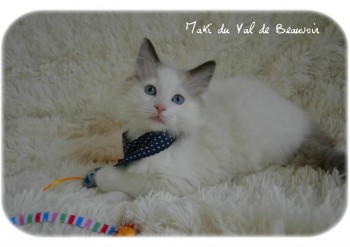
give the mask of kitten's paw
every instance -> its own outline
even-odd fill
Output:
[[[103,167],[100,171],[98,171],[94,177],[97,187],[97,189],[103,192],[118,191],[122,191],[123,183],[126,182],[124,178],[125,172],[124,172],[117,168],[113,166]]]

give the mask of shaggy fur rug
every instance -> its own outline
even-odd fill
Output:
[[[163,13],[140,12],[34,13],[18,19],[9,29],[4,39],[3,98],[4,123],[3,144],[3,206],[8,217],[46,211],[76,214],[101,222],[117,226],[125,222],[136,223],[140,235],[312,235],[330,230],[342,218],[346,204],[346,185],[342,183],[337,172],[329,174],[306,166],[298,169],[289,164],[284,167],[274,167],[211,187],[200,188],[195,193],[180,197],[165,192],[153,193],[126,202],[115,193],[102,194],[95,190],[83,188],[79,181],[65,182],[43,193],[42,188],[59,178],[84,175],[90,168],[111,164],[121,156],[120,141],[121,124],[118,120],[118,89],[125,78],[132,74],[137,53],[142,40],[146,36],[152,41],[161,59],[165,62],[191,68],[205,61],[215,59],[217,63],[216,78],[221,79],[241,74],[256,78],[269,85],[280,93],[305,109],[336,142],[339,149],[345,149],[345,126],[346,122],[345,89],[345,39],[341,29],[331,19],[317,14],[302,12],[292,13],[242,12],[181,12]],[[63,224],[37,223],[20,227],[26,232],[37,235],[97,235],[91,231]],[[287,33],[287,27],[304,29],[317,33],[295,34]],[[230,32],[217,34],[221,27]],[[266,34],[259,33],[262,27]]]

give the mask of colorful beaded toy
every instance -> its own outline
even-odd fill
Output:
[[[15,217],[10,218],[10,220],[13,224],[17,226],[21,226],[30,224],[35,223],[44,223],[48,222],[50,223],[54,223],[58,222],[62,224],[66,224],[76,226],[90,230],[94,232],[108,235],[121,236],[136,236],[136,229],[134,223],[128,223],[122,224],[119,228],[91,220],[82,216],[56,212],[39,212],[26,215],[22,215]],[[61,183],[66,181],[77,180],[83,180],[85,177],[69,177],[67,178],[58,179],[44,188],[42,192],[45,192],[51,188]]]
[[[55,212],[45,212],[43,213],[39,212],[35,213],[26,215],[21,215],[10,219],[13,224],[19,226],[26,225],[34,223],[46,223],[44,222],[54,223],[58,222],[62,224],[67,224],[80,227],[84,229],[88,229],[94,232],[108,235],[123,236],[136,236],[136,231],[134,223],[127,223],[122,225],[118,228],[105,224],[100,223],[84,217],[80,216],[63,213]]]

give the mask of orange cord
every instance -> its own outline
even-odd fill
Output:
[[[61,183],[66,181],[77,180],[83,180],[83,177],[68,177],[66,178],[62,178],[55,181],[47,186],[43,189],[43,192],[45,192],[51,188]]]

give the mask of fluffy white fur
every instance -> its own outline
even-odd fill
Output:
[[[168,149],[156,155],[135,162],[126,169],[107,167],[97,172],[96,178],[97,188],[104,192],[113,191],[120,191],[134,197],[147,194],[151,191],[166,191],[179,195],[184,195],[192,192],[201,185],[208,186],[231,180],[236,176],[259,171],[271,164],[282,164],[295,153],[311,132],[311,122],[306,113],[287,100],[279,96],[276,92],[259,82],[239,77],[222,81],[215,81],[207,93],[208,84],[214,72],[215,65],[205,63],[194,75],[161,65],[152,45],[148,39],[144,39],[139,55],[142,56],[142,65],[138,65],[137,71],[139,75],[125,82],[128,87],[122,100],[120,117],[125,121],[125,128],[134,139],[149,131],[168,131],[177,136],[177,141]],[[185,100],[180,106],[172,101],[173,95],[182,95]],[[149,95],[145,93],[145,88],[148,84],[155,88],[155,95]],[[160,104],[166,109],[159,113],[155,107]],[[150,48],[152,52],[142,51]],[[200,92],[194,95],[191,91]],[[158,115],[158,119],[153,118]]]
[[[157,50],[160,59],[167,64],[173,61],[185,68],[192,68],[211,58],[217,62],[216,70],[208,91],[212,95],[223,86],[225,78],[232,78],[239,74],[265,84],[304,110],[335,140],[339,149],[343,149],[345,145],[345,89],[346,82],[345,69],[346,55],[344,35],[339,26],[326,17],[310,13],[240,13],[236,12],[180,13],[37,13],[22,16],[9,28],[3,40],[3,98],[3,164],[2,168],[3,208],[8,217],[47,210],[79,214],[94,220],[114,225],[118,225],[126,220],[134,222],[141,228],[140,235],[269,235],[277,234],[300,235],[318,234],[328,230],[336,231],[346,207],[346,185],[342,184],[336,172],[331,174],[305,167],[295,170],[290,162],[285,163],[286,167],[274,166],[248,175],[207,187],[200,187],[192,193],[182,196],[163,191],[148,193],[128,202],[117,192],[101,193],[97,190],[84,188],[79,181],[63,183],[44,193],[40,189],[57,179],[72,176],[82,176],[90,169],[99,166],[111,166],[114,161],[121,156],[120,141],[121,131],[121,97],[126,97],[124,93],[125,78],[132,75],[141,40],[146,36],[150,38]],[[273,27],[277,22],[286,26],[304,26],[315,22],[320,31],[319,35],[212,35],[194,35],[185,31],[185,22],[195,20],[200,23],[213,22],[213,28],[224,25],[232,27],[243,22],[247,25],[253,21]],[[60,224],[34,224],[21,228],[27,233],[38,235],[95,235],[91,231]],[[228,130],[238,125],[238,119],[233,119],[232,126],[222,125],[228,121],[214,116],[205,120],[204,124],[211,127],[210,133],[217,133],[214,139],[203,140],[212,152],[219,153],[215,148],[217,140],[225,140]],[[222,89],[229,97],[207,97],[208,104],[224,109],[223,99],[234,105],[231,100],[240,98]],[[220,155],[227,158],[231,153],[239,151],[237,146]],[[241,109],[250,105],[250,100],[242,96]],[[220,157],[203,163],[211,169],[210,165],[218,161]],[[251,138],[254,142],[248,145],[260,145],[263,140]],[[295,124],[288,123],[284,130],[292,130]],[[248,158],[244,157],[231,162],[240,162]],[[237,136],[233,139],[238,142],[243,137]],[[163,169],[168,170],[167,163],[165,159]],[[13,227],[4,219],[7,228]],[[272,107],[286,107],[276,105],[271,101]],[[251,134],[261,136],[257,130]],[[211,104],[215,98],[220,102]],[[271,130],[278,127],[272,123]],[[244,117],[239,111],[235,115]]]

